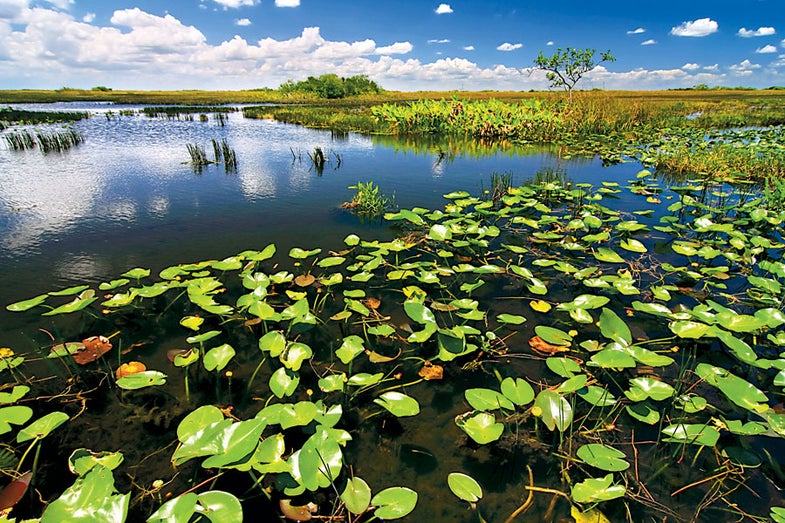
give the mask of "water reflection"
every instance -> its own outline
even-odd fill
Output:
[[[358,232],[369,238],[388,234],[382,221],[362,222],[339,205],[351,199],[355,183],[373,181],[385,194],[394,195],[397,206],[443,208],[445,194],[460,188],[478,194],[488,186],[491,173],[514,173],[514,183],[521,183],[543,167],[568,172],[573,180],[626,179],[636,166],[605,169],[595,159],[563,159],[560,149],[507,142],[489,144],[463,138],[361,136],[356,134],[338,135],[270,121],[243,119],[241,112],[228,114],[223,126],[212,117],[206,121],[151,118],[139,115],[120,115],[117,106],[68,104],[69,109],[98,113],[72,126],[86,138],[83,144],[63,154],[42,154],[37,151],[15,152],[0,148],[0,279],[3,299],[9,301],[86,280],[111,278],[135,264],[157,269],[175,263],[227,256],[248,248],[276,243],[282,253],[292,246],[338,248],[347,234]],[[207,165],[200,175],[193,175],[186,144],[202,144],[211,153],[212,140],[225,141],[237,153],[238,171],[229,173],[220,165]],[[316,174],[307,153],[321,147],[329,159],[321,176]],[[60,111],[64,104],[41,107]],[[52,275],[52,260],[57,260],[57,269]],[[41,273],[55,278],[42,280]]]

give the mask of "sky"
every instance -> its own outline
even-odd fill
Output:
[[[656,2],[609,0],[451,0],[447,2],[421,0],[0,0],[0,89],[40,89],[109,87],[113,89],[151,90],[275,88],[289,80],[297,81],[331,72],[343,77],[364,75],[388,90],[525,90],[549,88],[542,71],[531,70],[539,52],[549,56],[561,48],[593,49],[612,52],[617,61],[602,63],[584,76],[577,88],[645,90],[691,87],[695,85],[765,87],[785,84],[785,0],[660,0]]]

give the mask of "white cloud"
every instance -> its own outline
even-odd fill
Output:
[[[653,39],[649,39],[641,43],[641,45],[645,46],[658,44],[657,43],[657,41]]]
[[[275,0],[275,3],[276,7],[285,7],[292,8],[299,7],[300,5],[300,0]]]
[[[776,34],[776,31],[774,27],[760,27],[756,30],[748,30],[743,27],[738,30],[737,35],[741,37],[750,38],[750,37],[769,36]]]
[[[450,5],[448,4],[443,3],[438,6],[436,10],[435,9],[436,14],[450,14],[454,12]]]
[[[437,44],[448,43],[451,41],[448,39],[430,39],[426,42],[429,44]]]
[[[28,6],[28,0],[0,0],[0,20],[4,19],[13,20],[20,16]]]
[[[379,55],[402,54],[406,54],[410,53],[413,49],[413,45],[408,42],[397,42],[391,45],[383,47],[379,47],[375,50],[375,54]]]
[[[694,37],[705,37],[718,31],[718,23],[710,18],[703,18],[692,21],[685,21],[680,25],[672,28],[670,34],[677,36]]]
[[[506,42],[495,48],[499,51],[502,51],[507,52],[516,50],[522,47],[523,45],[524,44],[518,43],[513,44]]]
[[[235,25],[243,27],[245,26],[249,26],[253,23],[247,18],[243,18],[235,20]]]
[[[767,45],[756,49],[755,53],[762,54],[775,53],[778,51],[776,46],[772,45]]]
[[[96,14],[94,13],[87,13],[83,16],[82,21],[86,23],[91,23],[95,20]]]
[[[645,32],[646,30],[643,28],[639,27],[633,30],[628,30],[627,33],[629,35],[636,34],[640,34]]]
[[[256,0],[214,0],[217,4],[222,5],[225,9],[230,8],[237,8],[245,6],[252,6],[259,2]]]
[[[709,66],[704,66],[703,69],[707,71],[718,71],[719,69],[719,64],[715,64],[717,63],[714,64]]]
[[[548,41],[546,44],[546,46],[553,46],[554,44],[554,42],[552,41]]]
[[[463,47],[463,50],[468,51],[474,51],[475,49],[476,48],[472,45],[468,45]]]
[[[700,69],[700,65],[696,63],[687,63],[682,66],[682,70],[683,69],[687,71],[694,71]]]
[[[756,69],[761,69],[761,65],[752,63],[749,59],[746,59],[740,63],[729,66],[729,70],[730,70],[737,76],[751,76]]]
[[[319,27],[307,27],[289,38],[265,37],[253,42],[237,36],[219,43],[210,43],[202,32],[170,15],[158,16],[136,9],[117,10],[107,24],[87,24],[65,10],[26,7],[28,0],[0,0],[0,13],[15,1],[13,23],[0,22],[0,88],[57,88],[66,85],[75,86],[110,85],[119,89],[243,89],[277,86],[289,79],[300,80],[329,71],[344,77],[364,74],[387,89],[410,91],[422,89],[513,90],[543,89],[549,87],[543,72],[521,73],[521,69],[503,65],[484,67],[468,59],[440,57],[431,61],[422,61],[403,54],[412,52],[413,46],[407,42],[377,42],[371,39],[356,41],[330,41],[321,36]],[[701,83],[720,85],[747,75],[745,82],[771,85],[784,83],[785,71],[769,66],[764,68],[746,60],[721,74],[718,66],[654,70],[640,69],[616,72],[599,67],[587,74],[580,88],[631,89],[656,89],[692,86]],[[213,10],[215,0],[203,0]],[[512,48],[519,49],[522,44],[506,44]],[[465,46],[464,51],[474,50],[474,46]]]

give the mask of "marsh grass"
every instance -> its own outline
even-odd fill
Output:
[[[31,149],[38,147],[40,151],[44,153],[55,152],[64,152],[84,142],[83,135],[71,129],[61,131],[55,131],[49,132],[38,130],[34,131],[26,130],[21,130],[5,134],[4,136],[9,149],[16,151],[22,151]]]

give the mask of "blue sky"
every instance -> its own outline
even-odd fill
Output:
[[[591,71],[579,85],[583,88],[628,89],[657,89],[709,85],[765,87],[785,84],[785,11],[782,0],[662,0],[655,2],[560,0],[457,0],[446,2],[423,0],[182,0],[167,2],[153,0],[0,0],[0,89],[108,86],[117,89],[245,89],[277,86],[284,82],[332,72],[345,77],[363,74],[391,90],[523,90],[548,88],[543,73],[529,70],[540,50],[547,54],[568,46],[611,51],[618,60]]]

